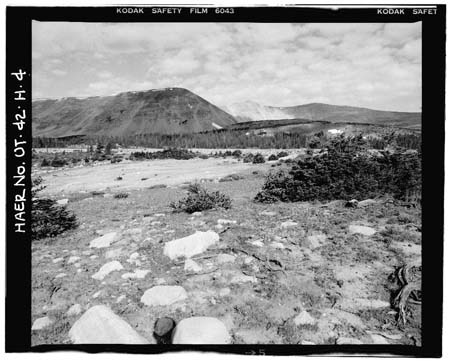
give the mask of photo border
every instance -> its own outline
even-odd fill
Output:
[[[295,6],[273,7],[228,7],[235,9],[235,14],[189,14],[188,9],[192,7],[204,8],[209,6],[198,5],[194,6],[181,5],[182,14],[166,15],[152,14],[150,8],[167,8],[172,6],[123,6],[125,7],[146,8],[144,14],[117,14],[117,6],[85,7],[29,7],[9,6],[6,10],[6,219],[6,281],[5,352],[39,352],[69,350],[85,351],[90,353],[105,352],[145,353],[154,354],[172,351],[210,351],[224,353],[267,355],[382,354],[428,357],[440,357],[442,353],[443,234],[445,78],[446,5],[436,5],[437,15],[412,15],[412,9],[405,11],[405,15],[377,15],[377,8],[368,7],[331,9],[331,6],[316,8],[308,3],[308,7]],[[31,55],[31,20],[46,21],[108,22],[210,22],[315,23],[319,22],[386,23],[392,22],[401,23],[422,21],[422,119],[427,119],[422,125],[422,172],[423,186],[422,209],[422,241],[422,283],[422,346],[392,345],[188,345],[47,345],[31,346],[31,184],[31,84],[32,80]],[[24,203],[25,233],[15,233],[15,216]],[[21,130],[16,123],[19,106],[26,112],[25,124]],[[27,140],[24,156],[20,156],[18,141]],[[25,163],[26,171],[24,180],[15,185],[21,177],[19,170]],[[25,100],[14,100],[19,90],[25,90]],[[25,188],[26,202],[17,202],[17,195],[22,193]],[[21,70],[27,73],[21,80],[11,74]],[[410,4],[414,7],[421,7],[416,4]]]

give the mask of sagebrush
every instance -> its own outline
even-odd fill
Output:
[[[207,191],[204,187],[197,183],[189,185],[187,190],[188,194],[185,198],[179,201],[171,203],[170,205],[175,211],[180,212],[185,211],[183,212],[191,213],[198,212],[211,209],[222,208],[229,209],[231,206],[231,201],[230,197],[217,191]]]

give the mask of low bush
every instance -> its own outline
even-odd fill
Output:
[[[289,153],[285,151],[282,151],[278,153],[277,156],[279,158],[285,157],[289,155]]]
[[[228,175],[219,179],[219,182],[224,182],[233,181],[237,180],[244,179],[244,177],[237,174],[230,174],[232,175]]]
[[[198,212],[211,209],[223,208],[228,209],[231,207],[231,201],[230,197],[217,191],[208,192],[204,187],[197,183],[193,184],[190,184],[187,189],[188,193],[187,197],[179,201],[171,203],[170,206],[177,212],[183,212],[191,213]]]
[[[66,206],[58,205],[56,201],[50,198],[38,197],[38,193],[46,187],[42,185],[42,177],[38,177],[32,180],[32,198],[31,221],[31,236],[32,240],[38,240],[43,238],[56,236],[68,230],[76,228],[78,225],[77,217],[71,212],[66,209]]]
[[[245,156],[243,158],[243,162],[246,163],[252,163],[254,158],[254,155],[251,153],[247,153],[249,154],[245,154]]]
[[[51,162],[50,165],[53,167],[63,167],[67,165],[67,161],[64,159],[55,157]]]
[[[274,154],[272,154],[268,157],[268,161],[274,161],[278,160],[278,156]]]
[[[252,163],[256,164],[261,163],[265,163],[265,159],[263,155],[261,153],[257,153],[253,158]]]
[[[41,167],[43,167],[50,166],[50,162],[45,158],[44,158],[41,163]]]
[[[384,152],[379,155],[371,155],[364,150],[360,137],[354,138],[340,138],[332,141],[327,148],[326,152],[295,161],[289,172],[280,172],[268,175],[262,190],[257,195],[255,200],[261,202],[288,201],[292,202],[316,200],[325,201],[339,199],[362,199],[373,198],[389,194],[396,198],[417,204],[421,201],[421,154],[417,152]]]
[[[242,151],[240,150],[236,150],[232,152],[232,156],[236,158],[241,158],[242,154]]]
[[[114,196],[115,199],[123,199],[128,197],[129,195],[128,193],[122,192],[118,192],[120,193],[116,193]]]
[[[170,159],[185,160],[195,158],[199,154],[186,149],[170,148],[162,151],[150,152],[135,152],[131,153],[130,158],[131,160],[154,159]]]

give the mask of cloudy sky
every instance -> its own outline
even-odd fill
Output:
[[[110,95],[126,91],[171,87],[185,87],[219,106],[249,100],[266,105],[286,106],[317,102],[368,107],[376,109],[406,111],[421,111],[421,23],[403,24],[399,23],[383,24],[318,24],[196,23],[99,23],[33,22],[33,98],[83,97],[97,95]]]

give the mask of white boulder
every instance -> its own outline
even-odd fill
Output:
[[[49,317],[45,316],[46,317],[42,317],[35,320],[33,324],[31,329],[34,330],[40,330],[45,328],[51,325],[53,322]]]
[[[110,245],[115,239],[117,235],[117,232],[111,232],[106,234],[91,241],[89,247],[92,248],[102,248],[109,247]]]
[[[231,338],[224,323],[215,318],[209,317],[193,317],[182,320],[174,329],[172,341],[173,344],[228,344],[231,342]]]
[[[151,271],[149,270],[141,270],[137,269],[132,273],[124,273],[121,277],[124,279],[142,279]]]
[[[69,332],[69,336],[74,344],[148,344],[149,342],[135,331],[128,323],[118,316],[109,308],[103,305],[98,305],[92,307],[81,316],[73,325]]]
[[[193,260],[190,259],[186,259],[185,263],[184,268],[185,271],[198,272],[199,272],[203,269],[202,268],[198,263]]]
[[[68,311],[66,313],[67,316],[75,316],[81,313],[82,312],[82,308],[80,304],[74,304],[74,305],[70,307]]]
[[[120,262],[116,261],[112,261],[107,263],[100,268],[98,272],[93,275],[92,278],[99,280],[103,280],[108,274],[114,271],[118,271],[123,269],[123,267]]]
[[[165,306],[185,299],[188,297],[186,292],[184,288],[180,286],[165,286],[155,286],[149,289],[145,292],[141,298],[141,302],[148,306]]]
[[[197,232],[189,236],[171,241],[167,242],[164,247],[164,255],[168,256],[172,260],[180,257],[184,257],[189,258],[195,255],[202,253],[207,250],[207,248],[219,241],[219,236],[216,232],[212,231],[200,232],[202,231],[197,231]]]
[[[372,228],[367,226],[355,225],[350,225],[349,228],[349,232],[353,234],[360,234],[366,236],[371,236],[375,234],[376,232],[376,230]]]

